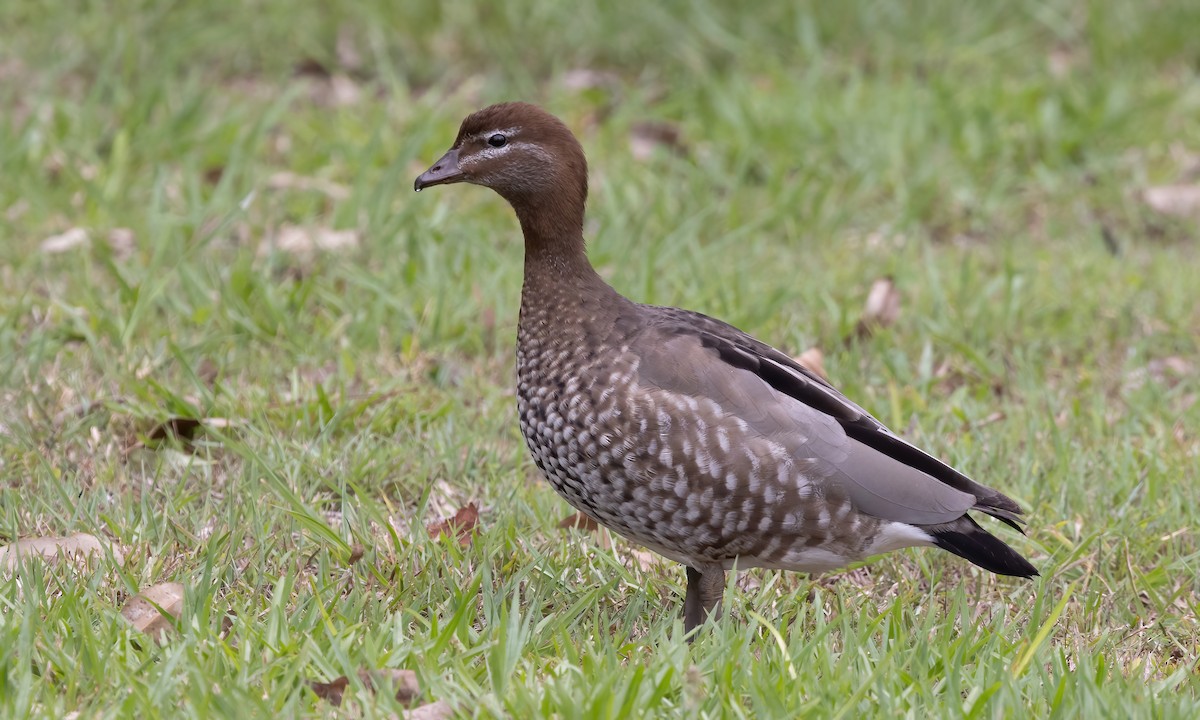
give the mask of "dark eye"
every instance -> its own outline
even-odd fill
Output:
[[[497,133],[490,136],[487,141],[490,146],[498,148],[506,145],[508,140],[505,134]]]

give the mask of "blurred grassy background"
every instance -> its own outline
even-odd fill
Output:
[[[9,2],[0,11],[0,539],[90,532],[123,550],[126,560],[85,571],[33,565],[0,586],[0,715],[303,715],[333,712],[304,685],[369,668],[413,668],[428,700],[483,716],[1085,715],[1194,716],[1198,698],[1197,360],[1200,338],[1195,187],[1200,176],[1200,4],[1187,1],[724,3],[148,2]],[[681,571],[554,525],[569,510],[536,475],[516,431],[510,378],[522,249],[505,204],[479,188],[411,193],[411,179],[451,143],[461,116],[489,102],[520,98],[544,104],[576,129],[590,155],[593,191],[587,229],[595,264],[628,296],[715,314],[793,353],[820,346],[832,380],[883,420],[1031,508],[1030,538],[1012,540],[1037,561],[1044,579],[1026,585],[984,576],[941,554],[906,552],[819,579],[776,573],[747,574],[722,628],[690,650],[679,643]],[[162,647],[142,642],[116,615],[131,593],[170,579],[188,588],[179,630]],[[893,276],[904,300],[897,323],[861,342],[846,344],[873,279]],[[430,538],[424,527],[473,499],[484,507],[481,530],[469,547]],[[395,713],[397,702],[352,683],[353,702],[364,715]],[[177,442],[156,437],[186,419],[208,419],[208,429]]]

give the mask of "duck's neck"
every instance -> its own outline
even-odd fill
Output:
[[[572,289],[570,294],[583,295],[612,291],[594,270],[587,257],[583,235],[583,202],[571,203],[549,199],[544,202],[529,201],[513,204],[525,239],[525,277],[523,293],[524,303],[544,292],[563,298],[561,290]]]

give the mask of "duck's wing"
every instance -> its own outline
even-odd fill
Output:
[[[641,306],[649,318],[638,344],[640,382],[675,392],[706,397],[768,437],[793,437],[800,451],[819,458],[836,468],[845,490],[859,510],[884,519],[923,525],[950,522],[971,508],[989,514],[1020,530],[1022,509],[1014,500],[982,484],[904,440],[824,380],[784,354],[730,325],[701,314],[670,308]]]

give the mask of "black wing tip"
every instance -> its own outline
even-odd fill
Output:
[[[1014,512],[1004,508],[998,508],[992,504],[981,501],[972,508],[973,509],[986,514],[1002,522],[1025,536],[1025,531],[1022,525],[1025,521],[1022,516],[1023,513],[1018,506]]]
[[[955,522],[933,527],[926,527],[938,547],[959,556],[988,571],[1002,575],[1027,578],[1032,578],[1040,575],[1037,569],[1026,559],[1002,541],[989,533],[968,517],[964,516]]]

